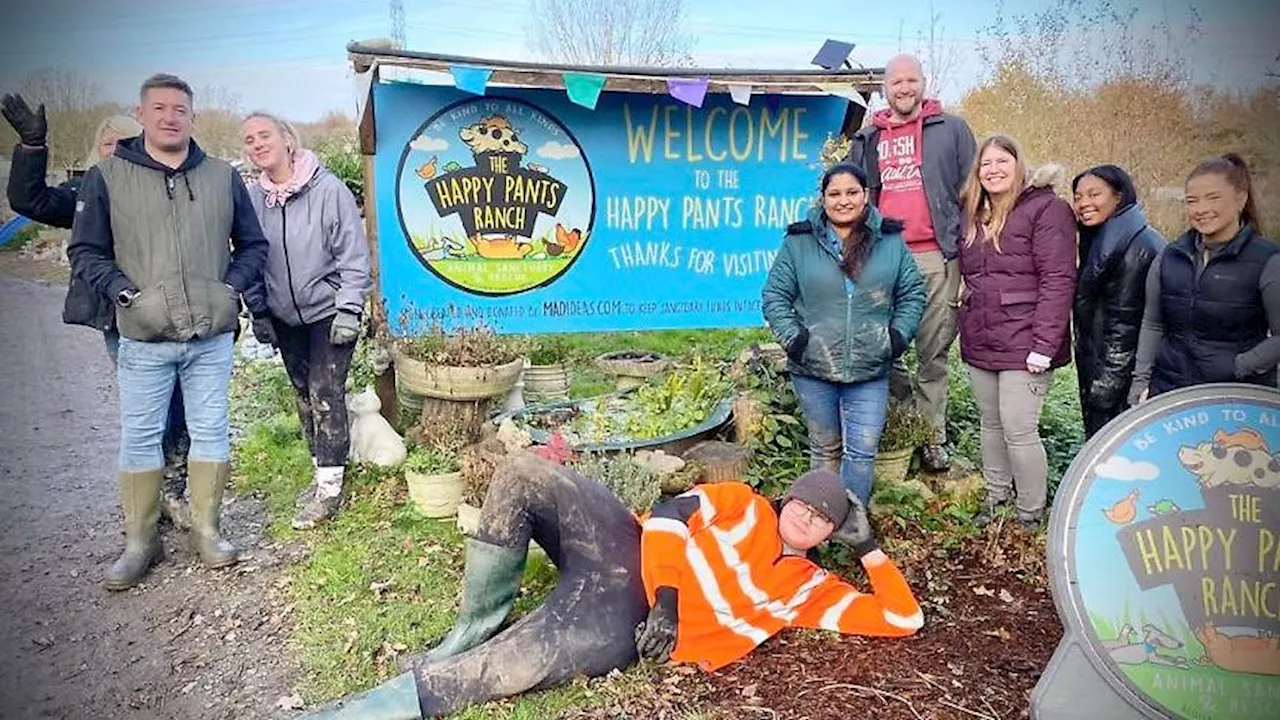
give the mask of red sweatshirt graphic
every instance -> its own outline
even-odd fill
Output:
[[[886,217],[902,220],[905,224],[904,239],[912,252],[938,251],[938,247],[922,179],[923,154],[922,131],[924,118],[942,113],[941,103],[936,100],[925,100],[920,112],[916,117],[905,122],[895,120],[891,109],[879,110],[873,117],[873,123],[879,129],[877,147],[881,184],[879,208]]]

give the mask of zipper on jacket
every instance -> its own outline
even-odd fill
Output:
[[[289,257],[287,233],[287,210],[288,198],[281,206],[281,226],[282,230],[281,237],[285,257],[286,269],[286,277],[289,287],[290,295],[294,308],[299,320],[300,324],[305,324],[296,296]]]
[[[177,199],[170,194],[170,206],[174,229],[174,241],[178,264],[178,274],[180,285],[186,305],[186,309],[189,322],[188,326],[194,337],[196,330],[196,322],[190,298],[187,289],[185,265],[181,244],[182,240],[181,226],[178,215]],[[165,181],[168,190],[172,190],[176,184],[173,175],[166,175]]]

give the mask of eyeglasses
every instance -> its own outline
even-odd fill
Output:
[[[788,507],[794,507],[792,512],[796,514],[798,518],[806,521],[812,527],[829,529],[834,527],[834,523],[819,511],[803,501],[797,500],[792,500],[788,503]]]

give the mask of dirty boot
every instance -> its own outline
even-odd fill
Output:
[[[222,499],[230,473],[230,465],[225,462],[190,461],[188,474],[192,528],[190,542],[206,566],[212,568],[226,567],[238,561],[237,550],[220,535],[220,518]]]
[[[528,547],[514,548],[504,547],[469,538],[465,541],[466,547],[461,604],[457,619],[451,632],[434,648],[426,653],[406,657],[402,664],[404,669],[457,655],[486,641],[496,633],[512,608],[523,577],[528,551]]]
[[[341,506],[343,498],[343,480],[345,469],[342,465],[330,467],[316,467],[310,493],[303,502],[303,497],[299,498],[300,509],[292,521],[292,528],[299,530],[311,529],[333,517]]]
[[[984,504],[982,509],[974,516],[973,521],[974,526],[980,529],[984,528],[993,522],[1000,515],[1007,513],[1008,504],[1008,500],[992,500],[988,499]]]
[[[124,552],[106,573],[105,585],[108,590],[126,590],[141,581],[151,567],[162,559],[163,553],[157,530],[161,484],[163,479],[163,471],[159,469],[142,472],[120,472],[119,485],[124,521],[126,544]]]
[[[371,689],[328,704],[303,716],[300,720],[418,720],[422,719],[415,678],[412,672],[407,672]]]

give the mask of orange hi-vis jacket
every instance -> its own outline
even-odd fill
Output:
[[[653,605],[657,588],[668,585],[678,591],[678,638],[671,660],[697,663],[706,671],[714,671],[747,655],[757,646],[785,627],[825,629],[847,634],[907,637],[923,626],[923,613],[901,572],[890,562],[867,568],[873,593],[865,594],[801,556],[785,555],[778,527],[778,517],[769,501],[740,482],[701,485],[657,507],[642,523],[642,576],[649,603]]]

